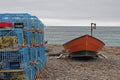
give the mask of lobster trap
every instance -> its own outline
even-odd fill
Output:
[[[46,58],[44,42],[44,26],[39,19],[35,16],[29,15],[31,14],[24,13],[22,14],[0,14],[0,80],[35,80],[38,75],[39,77],[39,75],[45,66],[47,61],[45,60],[48,58]]]

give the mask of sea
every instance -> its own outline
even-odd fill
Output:
[[[87,34],[91,35],[91,27],[89,26],[45,26],[45,40],[48,41],[48,44],[63,44],[71,40],[84,35]],[[100,26],[96,27],[96,29],[93,29],[93,36],[99,39],[104,42],[106,46],[120,46],[120,26]]]

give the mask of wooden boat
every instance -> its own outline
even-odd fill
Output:
[[[64,44],[63,45],[64,49],[65,47],[66,52],[68,52],[71,57],[76,57],[85,56],[96,57],[98,52],[102,47],[103,49],[103,47],[105,44],[103,42],[96,38],[89,35],[85,35],[80,37],[79,37],[68,42]]]

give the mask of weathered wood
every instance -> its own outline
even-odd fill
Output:
[[[23,72],[25,70],[21,69],[17,69],[15,70],[0,70],[1,73],[13,72]]]
[[[20,49],[18,48],[3,48],[5,49],[0,49],[0,52],[11,51],[18,51]]]

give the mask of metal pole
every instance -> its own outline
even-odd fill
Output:
[[[91,36],[93,36],[93,29],[96,29],[96,23],[91,23]]]
[[[91,23],[91,36],[93,36],[93,28],[92,27],[93,23]]]

